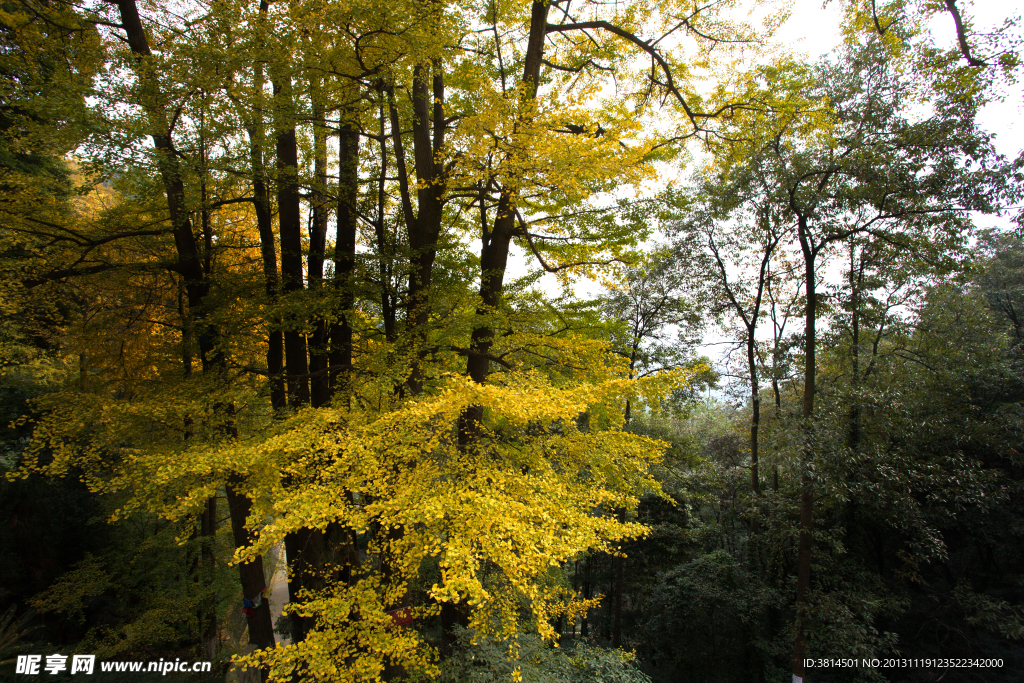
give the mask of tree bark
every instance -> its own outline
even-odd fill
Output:
[[[380,167],[377,186],[377,210],[374,228],[379,258],[378,265],[378,274],[381,285],[381,308],[386,342],[394,342],[396,337],[396,325],[397,321],[394,295],[391,288],[392,278],[392,270],[393,246],[388,243],[386,232],[385,216],[387,159],[384,100],[384,94],[382,91],[379,107]]]
[[[254,534],[245,526],[251,510],[251,502],[248,497],[238,491],[242,483],[241,479],[236,476],[231,479],[225,487],[231,520],[234,543],[236,548],[244,548],[249,546],[255,541]],[[259,648],[274,648],[276,644],[271,613],[268,599],[262,598],[259,606],[254,608],[251,616],[247,616],[250,643],[254,644]],[[244,598],[254,601],[267,586],[261,555],[250,561],[238,565],[239,574]],[[265,670],[262,678],[266,680]]]
[[[429,319],[429,292],[442,218],[444,186],[442,169],[436,158],[443,146],[446,127],[443,120],[444,84],[441,66],[438,62],[433,64],[420,64],[415,67],[412,93],[413,117],[414,165],[418,181],[417,194],[418,212],[409,227],[408,239],[410,248],[409,305],[407,316],[407,326],[410,331],[414,352],[413,366],[406,384],[411,396],[422,392],[424,379],[418,357],[418,348],[425,340],[426,329]],[[427,81],[432,68],[434,73],[429,88]],[[435,118],[431,122],[431,110]],[[393,129],[399,129],[393,121]]]
[[[852,397],[849,418],[848,446],[854,451],[859,450],[861,438],[861,406],[859,398],[860,378],[860,320],[861,290],[863,285],[864,267],[864,259],[862,254],[857,268],[856,248],[855,244],[851,244],[851,266],[850,275],[851,297],[851,358],[852,372],[851,381]]]
[[[467,358],[467,374],[475,383],[485,383],[490,368],[489,351],[493,342],[494,331],[487,319],[499,306],[503,292],[503,282],[510,244],[514,234],[516,209],[513,190],[502,188],[492,229],[482,242],[480,266],[480,304],[476,311],[478,321],[473,328],[470,345],[471,352]],[[543,54],[549,3],[536,1],[532,2],[530,32],[525,56],[523,81],[526,85],[523,107],[527,110],[524,118],[529,116],[530,101],[535,100]],[[478,405],[466,408],[460,416],[458,423],[458,441],[461,448],[470,448],[478,436],[484,408]],[[444,632],[442,636],[442,648],[453,641],[452,633]]]
[[[329,213],[326,194],[327,178],[327,140],[324,107],[318,87],[314,83],[313,92],[314,183],[310,189],[310,201],[312,212],[309,239],[309,252],[307,262],[308,288],[315,296],[323,296],[323,270],[325,258],[327,225]],[[313,332],[310,339],[309,363],[311,406],[318,407],[329,405],[331,397],[329,371],[328,324],[322,317],[317,316],[313,323]]]
[[[624,575],[624,565],[625,559],[621,554],[615,556],[615,580],[613,600],[613,619],[611,644],[613,648],[618,648],[622,646],[622,610]],[[624,523],[626,510],[620,508],[617,515],[619,523]]]
[[[292,121],[282,120],[277,122],[276,144],[278,177],[277,187],[280,243],[281,247],[281,275],[283,291],[286,295],[304,290],[300,194],[298,180],[298,159],[296,131]],[[306,339],[304,333],[294,329],[287,329],[284,333],[285,361],[285,373],[289,404],[296,408],[308,405],[310,401]],[[283,103],[281,116],[284,120],[291,105],[291,84],[289,79],[275,80],[273,88],[275,97]],[[296,321],[289,321],[289,327],[294,327]]]
[[[304,291],[301,213],[301,198],[298,177],[298,152],[293,107],[292,83],[290,78],[272,74],[274,98],[277,102],[275,126],[278,214],[279,231],[281,250],[281,275],[282,291],[285,296]],[[299,602],[301,589],[315,587],[316,566],[322,555],[321,533],[312,534],[310,529],[303,529],[286,535],[285,546],[290,571],[288,585],[290,602]],[[306,322],[293,316],[291,320],[285,320],[284,343],[285,370],[288,404],[294,408],[308,407],[310,400],[306,338],[304,333],[293,328]],[[310,620],[292,613],[292,639],[294,643],[302,641],[311,626]]]
[[[509,248],[515,229],[515,210],[514,193],[505,187],[501,192],[492,229],[482,245],[480,266],[481,274],[480,295],[481,305],[476,312],[481,321],[474,326],[470,349],[475,352],[467,358],[467,374],[476,382],[485,383],[489,370],[488,353],[492,344],[493,330],[485,320],[499,304],[503,293],[503,280],[506,268]],[[543,56],[547,15],[550,7],[549,3],[533,1],[532,5],[530,32],[525,56],[523,81],[527,85],[523,98],[531,102],[535,98]],[[474,430],[473,426],[482,415],[482,407],[474,407],[469,409],[461,422],[460,435],[468,436]]]
[[[340,295],[341,317],[331,327],[331,389],[348,392],[353,361],[353,332],[351,318],[355,304],[354,287],[355,261],[358,217],[357,212],[358,188],[359,132],[355,121],[342,121],[339,133],[339,185],[337,209],[337,232],[334,257],[335,277],[334,286]]]
[[[201,544],[200,549],[203,567],[201,571],[205,574],[203,578],[207,584],[212,584],[216,570],[215,542],[216,538],[217,512],[216,496],[211,496],[206,502],[200,520],[200,534]],[[207,608],[203,617],[205,624],[203,636],[205,651],[208,657],[214,658],[219,648],[219,631],[216,610]]]
[[[802,412],[805,433],[801,456],[800,528],[798,544],[795,629],[792,665],[795,683],[804,676],[804,659],[806,652],[807,640],[804,623],[810,579],[812,544],[813,502],[809,469],[811,458],[811,420],[813,416],[815,387],[816,303],[815,259],[816,254],[805,215],[798,216],[798,235],[804,257],[806,297],[805,320],[805,361]]]
[[[197,309],[205,292],[202,264],[185,201],[185,188],[180,169],[179,156],[172,139],[164,98],[157,83],[150,73],[152,55],[144,29],[134,0],[118,0],[118,5],[122,25],[126,33],[129,46],[140,62],[139,77],[148,100],[143,104],[149,120],[150,134],[158,154],[160,172],[166,195],[178,258],[177,269],[183,277],[190,307]]]
[[[146,112],[167,202],[177,256],[176,269],[181,276],[189,308],[183,315],[183,356],[186,377],[191,373],[191,335],[190,322],[195,312],[200,310],[208,285],[185,199],[185,187],[168,117],[165,97],[152,73],[153,57],[135,0],[118,0],[117,4],[121,21],[130,49],[138,61],[138,75],[145,97],[143,105]],[[206,501],[199,525],[202,538],[199,556],[206,556],[211,579],[215,559],[213,555],[213,540],[215,533],[216,506],[215,498]],[[205,617],[200,619],[204,624],[204,646],[211,657],[215,654],[217,626],[215,610],[207,609]],[[189,437],[190,419],[186,418],[186,441]],[[198,579],[199,566],[194,568]]]
[[[253,66],[253,90],[256,99],[253,109],[253,117],[247,129],[252,180],[253,204],[260,241],[262,266],[267,300],[273,307],[278,301],[280,284],[270,196],[267,185],[267,170],[263,151],[266,141],[262,94],[265,79],[263,63],[256,61]],[[267,351],[266,355],[272,408],[278,413],[286,406],[283,337],[280,315],[272,313],[268,319]],[[260,2],[261,20],[269,8],[267,2]]]

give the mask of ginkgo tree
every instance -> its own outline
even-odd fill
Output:
[[[567,314],[552,317],[539,295],[508,289],[505,273],[516,242],[545,270],[571,277],[628,262],[645,230],[600,201],[601,194],[654,177],[654,162],[675,153],[677,140],[708,132],[733,103],[724,92],[701,98],[694,75],[717,52],[755,37],[754,29],[731,18],[735,7],[632,3],[611,15],[601,3],[374,4],[229,2],[169,9],[121,1],[107,4],[25,3],[13,23],[55,22],[95,37],[105,65],[89,101],[98,123],[78,148],[90,170],[113,181],[109,204],[64,216],[57,231],[88,224],[89,242],[47,246],[72,265],[59,271],[37,262],[24,285],[45,287],[69,281],[95,292],[111,272],[126,273],[125,289],[154,281],[132,314],[149,325],[145,361],[119,384],[81,383],[46,398],[22,470],[83,477],[95,491],[127,494],[119,515],[152,514],[182,524],[182,536],[215,534],[218,492],[227,496],[243,598],[253,600],[262,588],[261,554],[281,542],[289,554],[293,645],[276,649],[265,600],[248,613],[250,641],[268,649],[254,655],[269,675],[283,679],[297,672],[326,680],[363,680],[432,671],[436,649],[446,652],[456,622],[504,635],[525,624],[550,636],[549,616],[578,613],[588,606],[545,582],[551,567],[589,549],[604,549],[643,530],[612,515],[657,487],[649,471],[663,445],[623,430],[622,404],[651,404],[695,370],[684,368],[638,383],[608,345]],[[425,628],[393,628],[398,614],[419,624],[440,613],[443,639],[432,644]],[[671,130],[645,129],[663,101]],[[440,580],[420,588],[420,574],[433,566]],[[79,247],[105,258],[83,267]],[[114,310],[128,301],[107,289]]]

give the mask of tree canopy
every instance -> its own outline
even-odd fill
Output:
[[[1019,409],[1016,234],[975,232],[974,215],[1002,211],[1020,199],[1020,163],[1003,157],[977,121],[980,109],[1017,76],[1015,24],[979,36],[959,4],[843,2],[845,45],[813,64],[766,43],[788,14],[784,6],[730,2],[284,2],[149,3],[21,0],[0,5],[0,251],[6,502],[42,527],[58,524],[29,503],[34,490],[62,500],[57,508],[109,521],[104,537],[68,548],[17,549],[19,566],[55,566],[18,582],[12,599],[35,606],[51,640],[108,656],[173,651],[259,668],[265,681],[469,680],[479,660],[479,675],[579,681],[599,670],[611,680],[642,680],[666,661],[700,681],[711,660],[679,652],[667,634],[690,632],[690,621],[712,613],[710,643],[743,653],[734,680],[804,677],[807,658],[892,653],[918,607],[914,590],[990,509],[1017,519],[1013,414]],[[974,584],[965,569],[934,592],[1001,647],[1020,634],[1019,598]],[[743,367],[714,370],[696,343],[716,325],[739,333]],[[746,396],[732,412],[698,399],[717,382]],[[583,645],[561,656],[547,649],[560,638],[637,648],[636,657]],[[925,26],[937,13],[956,24],[957,45],[939,46]],[[266,589],[283,573],[288,603],[278,623]],[[596,301],[572,295],[583,277],[606,286]],[[991,540],[992,553],[1015,557],[1016,535]],[[629,578],[634,555],[651,570],[646,580]]]

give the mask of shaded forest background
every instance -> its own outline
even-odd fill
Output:
[[[989,101],[1019,98],[1018,20],[975,31],[967,3],[842,2],[844,45],[813,64],[767,42],[786,8],[735,3],[363,3],[319,2],[158,4],[25,0],[0,3],[0,536],[0,673],[14,681],[18,654],[85,653],[102,660],[211,659],[214,681],[237,675],[240,656],[262,680],[619,681],[1017,681],[1024,677],[1024,242],[1022,158],[1007,158],[976,119]],[[821,658],[999,660],[999,667],[821,667]],[[273,614],[263,589],[287,569],[287,613]],[[931,21],[952,22],[957,41],[947,46],[928,32]],[[585,277],[602,283],[597,298],[572,294]],[[704,339],[721,339],[722,360],[707,359]]]

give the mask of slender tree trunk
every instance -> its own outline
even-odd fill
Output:
[[[589,620],[585,613],[581,620],[580,637],[585,641],[589,640]],[[584,599],[589,600],[592,596],[592,588],[589,580],[584,582],[582,587],[583,591]]]
[[[272,648],[276,646],[276,642],[268,599],[261,594],[267,588],[261,555],[251,561],[238,565],[239,574],[244,598],[258,604],[247,617],[249,632],[249,642],[260,648]],[[248,497],[238,491],[242,483],[241,478],[233,477],[226,487],[226,492],[231,520],[235,548],[249,547],[256,540],[253,534],[245,525],[251,511],[251,502]]]
[[[279,281],[276,251],[276,242],[272,224],[269,194],[267,190],[260,137],[255,131],[250,131],[250,155],[253,168],[253,182],[254,204],[258,230],[260,235],[262,264],[265,282],[265,291],[269,302],[272,306],[277,303],[279,291]],[[268,322],[269,326],[267,341],[267,362],[272,406],[276,413],[280,411],[286,406],[286,396],[283,372],[284,364],[283,334],[280,328],[281,320],[277,314],[272,314]]]
[[[298,180],[298,155],[295,122],[290,119],[293,102],[291,82],[289,78],[275,78],[273,82],[274,97],[278,102],[276,127],[276,147],[278,215],[281,252],[281,274],[282,290],[285,295],[295,294],[304,290],[300,192]],[[299,602],[301,589],[317,589],[317,568],[323,555],[322,535],[306,528],[286,535],[285,545],[290,571],[288,585],[290,602]],[[285,374],[288,402],[294,408],[308,407],[310,400],[306,338],[303,332],[288,328],[303,320],[286,321],[284,336]],[[292,640],[296,643],[302,641],[311,626],[311,620],[292,614]]]
[[[750,379],[752,412],[750,430],[751,470],[751,487],[755,500],[760,496],[759,463],[759,436],[760,414],[760,391],[758,374],[756,365],[754,331],[750,330],[747,341],[747,355]],[[756,512],[752,524],[752,530],[756,530]]]
[[[750,456],[752,505],[750,523],[750,536],[748,544],[750,566],[758,566],[760,561],[760,552],[758,545],[757,536],[759,532],[759,502],[760,497],[759,452],[760,398],[760,392],[755,353],[755,336],[758,311],[755,310],[747,337],[747,357],[750,379],[751,403],[750,440]]]
[[[276,251],[276,240],[273,228],[270,194],[267,185],[267,173],[263,151],[266,144],[262,94],[265,80],[263,63],[257,61],[254,65],[254,91],[256,98],[253,123],[247,132],[250,144],[250,159],[253,177],[252,185],[257,226],[260,238],[262,264],[267,298],[271,306],[278,302],[280,284]],[[286,405],[283,335],[280,316],[273,312],[268,321],[267,360],[272,409],[278,414]],[[260,3],[260,18],[264,19],[269,7],[265,1]]]
[[[482,305],[476,311],[480,322],[475,325],[471,341],[471,353],[467,360],[467,373],[475,382],[484,383],[489,373],[488,353],[493,342],[494,333],[486,319],[499,304],[503,293],[503,282],[510,244],[514,235],[516,206],[513,192],[508,188],[501,190],[492,229],[482,245],[480,269],[481,273],[480,297]],[[527,85],[523,97],[530,102],[535,98],[543,57],[549,3],[536,1],[532,2],[530,32],[524,62],[524,81]],[[460,422],[460,437],[471,435],[482,414],[482,407],[471,407]]]
[[[444,143],[444,82],[440,64],[418,64],[414,69],[412,94],[413,114],[414,165],[419,184],[417,191],[418,210],[414,218],[411,213],[410,202],[403,199],[409,231],[410,265],[407,323],[413,357],[412,368],[405,386],[412,396],[422,392],[424,378],[418,358],[419,348],[425,340],[429,314],[429,293],[442,218],[444,186],[442,169],[436,158]],[[400,156],[401,138],[397,112],[392,106],[392,128],[401,185],[404,174],[404,152]],[[406,180],[403,196],[408,197],[408,185]]]
[[[775,375],[775,368],[773,367],[772,387],[773,391],[775,409],[774,418],[777,422],[781,414],[781,397],[778,379]],[[772,470],[772,485],[773,491],[777,493],[779,489],[779,471],[778,464],[773,461]]]
[[[515,232],[515,194],[511,188],[502,188],[491,231],[483,236],[480,264],[480,304],[476,310],[477,320],[472,331],[469,354],[467,358],[467,375],[476,383],[485,384],[490,368],[489,352],[493,342],[494,332],[488,319],[499,306],[503,295],[503,282],[510,244]],[[535,99],[543,56],[549,3],[535,0],[532,4],[530,32],[524,57],[524,81],[526,88],[523,94],[525,111],[529,112],[531,102]],[[478,436],[483,415],[483,405],[466,407],[459,419],[458,430],[458,441],[461,448],[469,449]],[[442,649],[453,642],[452,633],[442,632]],[[525,112],[524,120],[531,115]],[[435,111],[435,118],[442,114]],[[435,90],[438,83],[435,78]]]
[[[354,285],[357,226],[359,135],[356,120],[342,120],[339,135],[339,187],[337,209],[337,232],[334,257],[335,276],[334,285],[340,296],[341,318],[331,327],[331,376],[332,388],[348,393],[353,362],[353,330],[351,319],[355,305]],[[343,119],[348,115],[342,111]]]
[[[614,557],[615,567],[615,580],[613,600],[612,648],[618,648],[622,646],[622,610],[624,579],[624,569],[625,559],[621,554]],[[620,508],[617,515],[619,522],[624,524],[626,510]]]
[[[166,196],[177,255],[177,267],[187,300],[187,311],[180,301],[183,317],[183,358],[186,378],[192,371],[191,340],[191,319],[200,310],[208,285],[185,198],[185,187],[169,121],[165,95],[151,72],[152,54],[135,0],[118,0],[117,4],[121,21],[130,48],[139,65],[138,74],[151,137],[157,153],[159,169]],[[200,517],[199,531],[202,538],[199,553],[206,556],[209,563],[214,563],[212,538],[215,532],[215,499],[211,498],[206,503]],[[209,654],[211,647],[215,652],[217,628],[215,611],[207,609],[202,617],[204,647]],[[191,435],[191,419],[186,417],[185,432],[186,441]],[[208,220],[203,221],[203,229],[209,234]],[[215,566],[209,564],[208,568],[212,579]],[[198,566],[193,566],[197,579],[201,570]],[[201,209],[206,219],[205,204]],[[203,333],[201,339],[209,336]]]
[[[200,529],[203,583],[212,586],[216,571],[215,541],[216,537],[217,511],[217,501],[216,496],[212,496],[206,501],[201,518]],[[216,610],[206,607],[204,616],[205,626],[203,637],[206,655],[212,659],[216,656],[219,646],[219,630]]]
[[[340,295],[341,318],[330,326],[330,368],[325,377],[327,389],[333,400],[340,400],[345,406],[352,390],[353,379],[353,330],[351,319],[355,306],[355,252],[357,233],[357,222],[359,144],[358,112],[348,112],[344,107],[340,110],[339,147],[339,176],[337,204],[337,230],[334,255],[334,291]],[[331,571],[331,579],[351,585],[357,568],[358,556],[355,531],[333,522],[327,529],[322,540],[325,550],[323,571]],[[347,492],[348,503],[352,505],[353,495]]]
[[[851,268],[850,275],[851,297],[851,356],[852,372],[851,381],[852,397],[849,418],[848,446],[854,451],[859,450],[861,438],[861,406],[859,397],[860,385],[860,321],[861,289],[863,285],[864,260],[861,256],[859,268],[855,268],[856,262],[856,256],[855,245],[851,244]]]
[[[727,269],[715,241],[713,229],[707,229],[708,245],[714,256],[724,290],[729,302],[744,324],[746,356],[750,383],[751,409],[751,419],[749,431],[751,486],[753,501],[750,522],[751,537],[758,532],[758,501],[760,494],[759,460],[760,391],[756,353],[756,333],[766,286],[769,286],[770,274],[769,268],[772,256],[781,236],[772,234],[768,217],[765,222],[766,232],[766,240],[758,274],[757,287],[752,309],[748,316],[745,300],[739,297],[730,282]]]
[[[192,224],[185,202],[185,189],[179,163],[179,156],[172,139],[164,95],[160,90],[159,85],[149,72],[147,63],[153,56],[134,0],[118,0],[117,5],[130,49],[142,65],[139,72],[151,137],[158,154],[160,174],[165,190],[178,259],[178,269],[184,281],[190,308],[197,309],[206,291],[200,255],[192,229]]]
[[[620,554],[614,557],[613,561],[615,573],[613,592],[612,647],[616,648],[621,647],[622,615],[622,599],[624,587],[625,563],[625,558]],[[634,341],[630,356],[628,375],[629,380],[634,379],[635,368],[638,352],[638,341]],[[624,410],[624,428],[628,429],[631,418],[631,400],[627,398]],[[626,512],[625,508],[618,508],[615,513],[619,522],[624,524]],[[634,326],[634,340],[639,339],[639,332]]]
[[[200,119],[199,152],[200,158],[200,221],[203,244],[202,259],[202,269],[204,281],[208,282],[212,275],[213,239],[208,201],[206,170],[205,116],[201,108]],[[213,586],[216,570],[216,545],[217,503],[216,496],[211,496],[206,502],[201,518],[200,529],[203,581],[208,585]],[[216,611],[206,606],[205,631],[203,637],[206,654],[212,659],[217,653],[219,646],[219,632]],[[207,357],[205,347],[212,346],[213,330],[208,326],[202,339],[206,339],[206,344],[200,343],[204,371],[208,369],[210,361]]]
[[[806,297],[805,324],[805,361],[802,412],[805,433],[801,456],[800,528],[798,544],[795,630],[793,660],[794,683],[801,683],[804,675],[804,658],[806,653],[807,639],[804,622],[806,616],[807,596],[810,586],[813,516],[813,502],[809,469],[812,456],[811,449],[811,421],[813,417],[816,371],[816,309],[815,252],[805,217],[799,216],[798,233],[804,257]]]
[[[266,296],[271,306],[276,305],[279,294],[279,280],[275,238],[272,221],[271,203],[266,180],[266,172],[263,150],[266,143],[261,94],[264,81],[263,65],[257,62],[254,66],[254,79],[257,98],[252,125],[247,131],[250,145],[249,151],[252,174],[253,205],[260,239],[262,264]],[[283,373],[284,367],[283,340],[280,317],[272,313],[268,321],[267,346],[266,354],[269,379],[271,407],[278,414],[287,406]],[[249,545],[254,539],[245,526],[251,507],[250,499],[236,492],[242,481],[235,475],[225,487],[235,547],[239,548]],[[273,627],[273,619],[268,600],[264,600],[247,619],[250,642],[261,648],[270,648],[276,645]],[[244,598],[253,599],[265,586],[261,556],[252,561],[238,566]],[[266,14],[266,4],[261,2],[261,13]],[[267,673],[264,669],[260,674],[265,681]]]
[[[277,187],[281,260],[282,289],[286,295],[304,290],[303,265],[303,255],[300,196],[298,177],[298,156],[296,132],[293,121],[279,121],[277,127],[276,145],[278,178]],[[294,329],[285,329],[284,338],[287,390],[289,402],[294,408],[308,405],[310,400],[306,340],[304,333]],[[274,95],[285,105],[291,105],[291,82],[286,79],[274,81]],[[281,116],[286,118],[288,106],[283,106]]]
[[[327,226],[329,214],[326,192],[327,180],[327,138],[324,109],[318,84],[314,83],[313,92],[314,183],[310,190],[312,217],[309,238],[309,252],[307,261],[308,285],[310,292],[319,297],[324,296],[323,284]],[[318,316],[313,322],[313,332],[310,339],[309,364],[311,391],[311,405],[316,408],[328,405],[331,398],[329,371],[328,326],[325,320]]]
[[[438,159],[442,151],[447,124],[444,117],[445,85],[440,61],[417,64],[414,68],[412,93],[412,111],[413,164],[417,179],[417,210],[413,209],[412,198],[400,117],[393,87],[383,87],[382,92],[387,98],[401,203],[410,251],[410,266],[406,318],[407,346],[411,367],[404,384],[398,388],[399,395],[416,396],[422,392],[424,380],[420,358],[422,347],[427,338],[430,307],[430,288],[438,241],[441,232],[445,185],[443,169]],[[397,577],[397,558],[385,551],[382,561],[382,574],[386,581],[391,577]],[[405,532],[402,527],[392,527],[382,539],[384,547],[394,547]],[[384,680],[392,680],[405,674],[400,667],[389,665],[384,672]],[[391,608],[406,607],[409,595],[403,592]],[[441,605],[441,620],[444,625],[453,619],[451,612]],[[443,635],[441,646],[442,656],[451,649],[452,640]],[[383,228],[383,215],[379,219]]]
[[[379,257],[378,274],[380,279],[381,307],[385,336],[387,342],[394,342],[396,337],[396,314],[391,286],[392,278],[391,264],[393,247],[387,241],[385,217],[387,160],[384,99],[384,95],[382,91],[379,108],[380,164],[377,188],[377,208],[375,224],[375,233]]]

